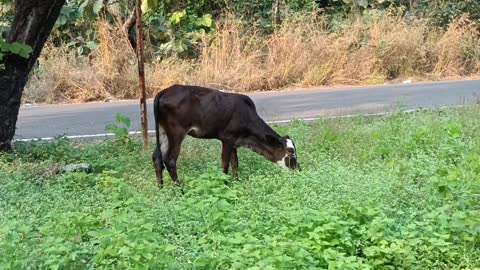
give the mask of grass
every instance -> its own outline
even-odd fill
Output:
[[[480,29],[478,23],[462,17],[452,22],[446,30],[433,27],[423,20],[400,16],[396,9],[383,14],[373,11],[367,12],[363,15],[330,22],[326,17],[311,14],[304,16],[292,14],[270,35],[260,34],[257,29],[244,27],[237,19],[227,15],[219,24],[214,33],[206,36],[198,44],[199,56],[194,59],[178,59],[173,56],[148,64],[146,70],[149,96],[175,83],[203,85],[238,92],[279,89],[289,87],[380,84],[389,81],[397,81],[405,79],[422,80],[437,80],[480,76]],[[100,21],[97,30],[100,44],[99,49],[88,57],[79,57],[66,53],[65,48],[50,47],[44,50],[44,55],[40,60],[40,66],[31,78],[25,92],[25,100],[32,102],[58,102],[99,100],[112,98],[127,99],[137,96],[138,82],[134,56],[124,36],[114,27]]]
[[[63,139],[50,143],[17,143],[15,152],[0,157],[0,269],[322,269],[478,269],[480,265],[480,106],[474,105],[462,108],[400,113],[385,117],[360,117],[300,122],[275,126],[276,130],[295,139],[302,168],[301,172],[293,173],[284,171],[256,154],[244,149],[239,152],[240,163],[239,180],[233,180],[219,172],[220,144],[215,141],[187,139],[183,146],[178,165],[180,178],[184,183],[185,195],[181,196],[168,180],[165,189],[158,191],[149,152],[143,152],[139,139],[76,143]],[[62,164],[85,161],[94,165],[95,173],[56,174]],[[232,181],[229,187],[224,186],[223,179]]]

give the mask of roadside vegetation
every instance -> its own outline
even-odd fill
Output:
[[[233,180],[220,172],[220,144],[215,141],[187,139],[182,149],[178,165],[185,192],[184,197],[168,182],[164,190],[158,190],[151,161],[151,151],[143,152],[140,140],[126,136],[119,126],[116,140],[77,143],[60,138],[52,143],[17,143],[14,152],[0,155],[0,269],[293,269],[478,269],[480,263],[480,106],[472,105],[463,108],[421,111],[413,113],[397,113],[384,117],[361,117],[319,120],[314,122],[297,122],[275,126],[276,130],[295,139],[302,168],[301,172],[287,172],[250,151],[242,149],[239,153],[240,163],[239,180]],[[94,166],[94,173],[57,173],[63,165],[71,162],[88,162]],[[223,179],[230,181],[230,187],[223,184]]]
[[[146,31],[147,79],[149,96],[174,83],[195,84],[239,92],[295,87],[374,84],[410,79],[415,80],[435,80],[474,77],[480,75],[480,3],[473,0],[399,1],[395,0],[311,1],[300,0],[224,1],[164,1],[144,1]],[[135,34],[135,28],[125,33],[125,24],[130,17],[134,1],[72,0],[66,4],[38,65],[32,73],[24,94],[24,102],[65,102],[136,98],[137,84],[135,54],[130,44]],[[8,32],[9,20],[12,16],[12,6],[7,1],[0,5],[0,32]]]

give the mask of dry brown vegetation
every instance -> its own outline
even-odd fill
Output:
[[[447,30],[436,29],[419,20],[406,20],[394,14],[380,15],[370,15],[348,19],[334,30],[328,29],[324,18],[315,16],[287,20],[271,35],[263,36],[254,29],[245,29],[235,19],[228,17],[223,24],[218,26],[213,40],[203,42],[198,60],[187,60],[170,58],[146,66],[148,88],[150,95],[174,83],[197,84],[240,92],[256,90],[267,90],[295,86],[379,84],[389,80],[408,78],[423,79],[438,79],[480,75],[480,26],[476,23],[462,17],[450,24]],[[39,102],[86,101],[114,98],[125,99],[136,97],[137,87],[135,57],[122,32],[100,21],[97,28],[100,46],[90,57],[80,58],[68,53],[64,48],[47,47],[40,61],[40,67],[30,80],[25,94],[26,100]]]
[[[136,69],[134,52],[129,47],[128,42],[123,33],[103,22],[99,22],[96,28],[99,39],[99,48],[88,57],[77,57],[73,51],[69,51],[64,47],[54,47],[50,45],[44,48],[39,67],[31,76],[25,91],[26,100],[52,102],[69,100],[86,101],[99,100],[109,98],[135,98],[137,89],[138,80],[135,76]]]

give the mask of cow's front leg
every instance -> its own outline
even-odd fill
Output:
[[[233,145],[222,141],[222,169],[225,174],[229,173],[228,172],[229,167],[229,163],[231,158],[233,147]]]

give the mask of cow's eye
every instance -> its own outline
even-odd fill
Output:
[[[291,154],[295,154],[293,153],[295,152],[293,148],[287,148],[287,152]]]

